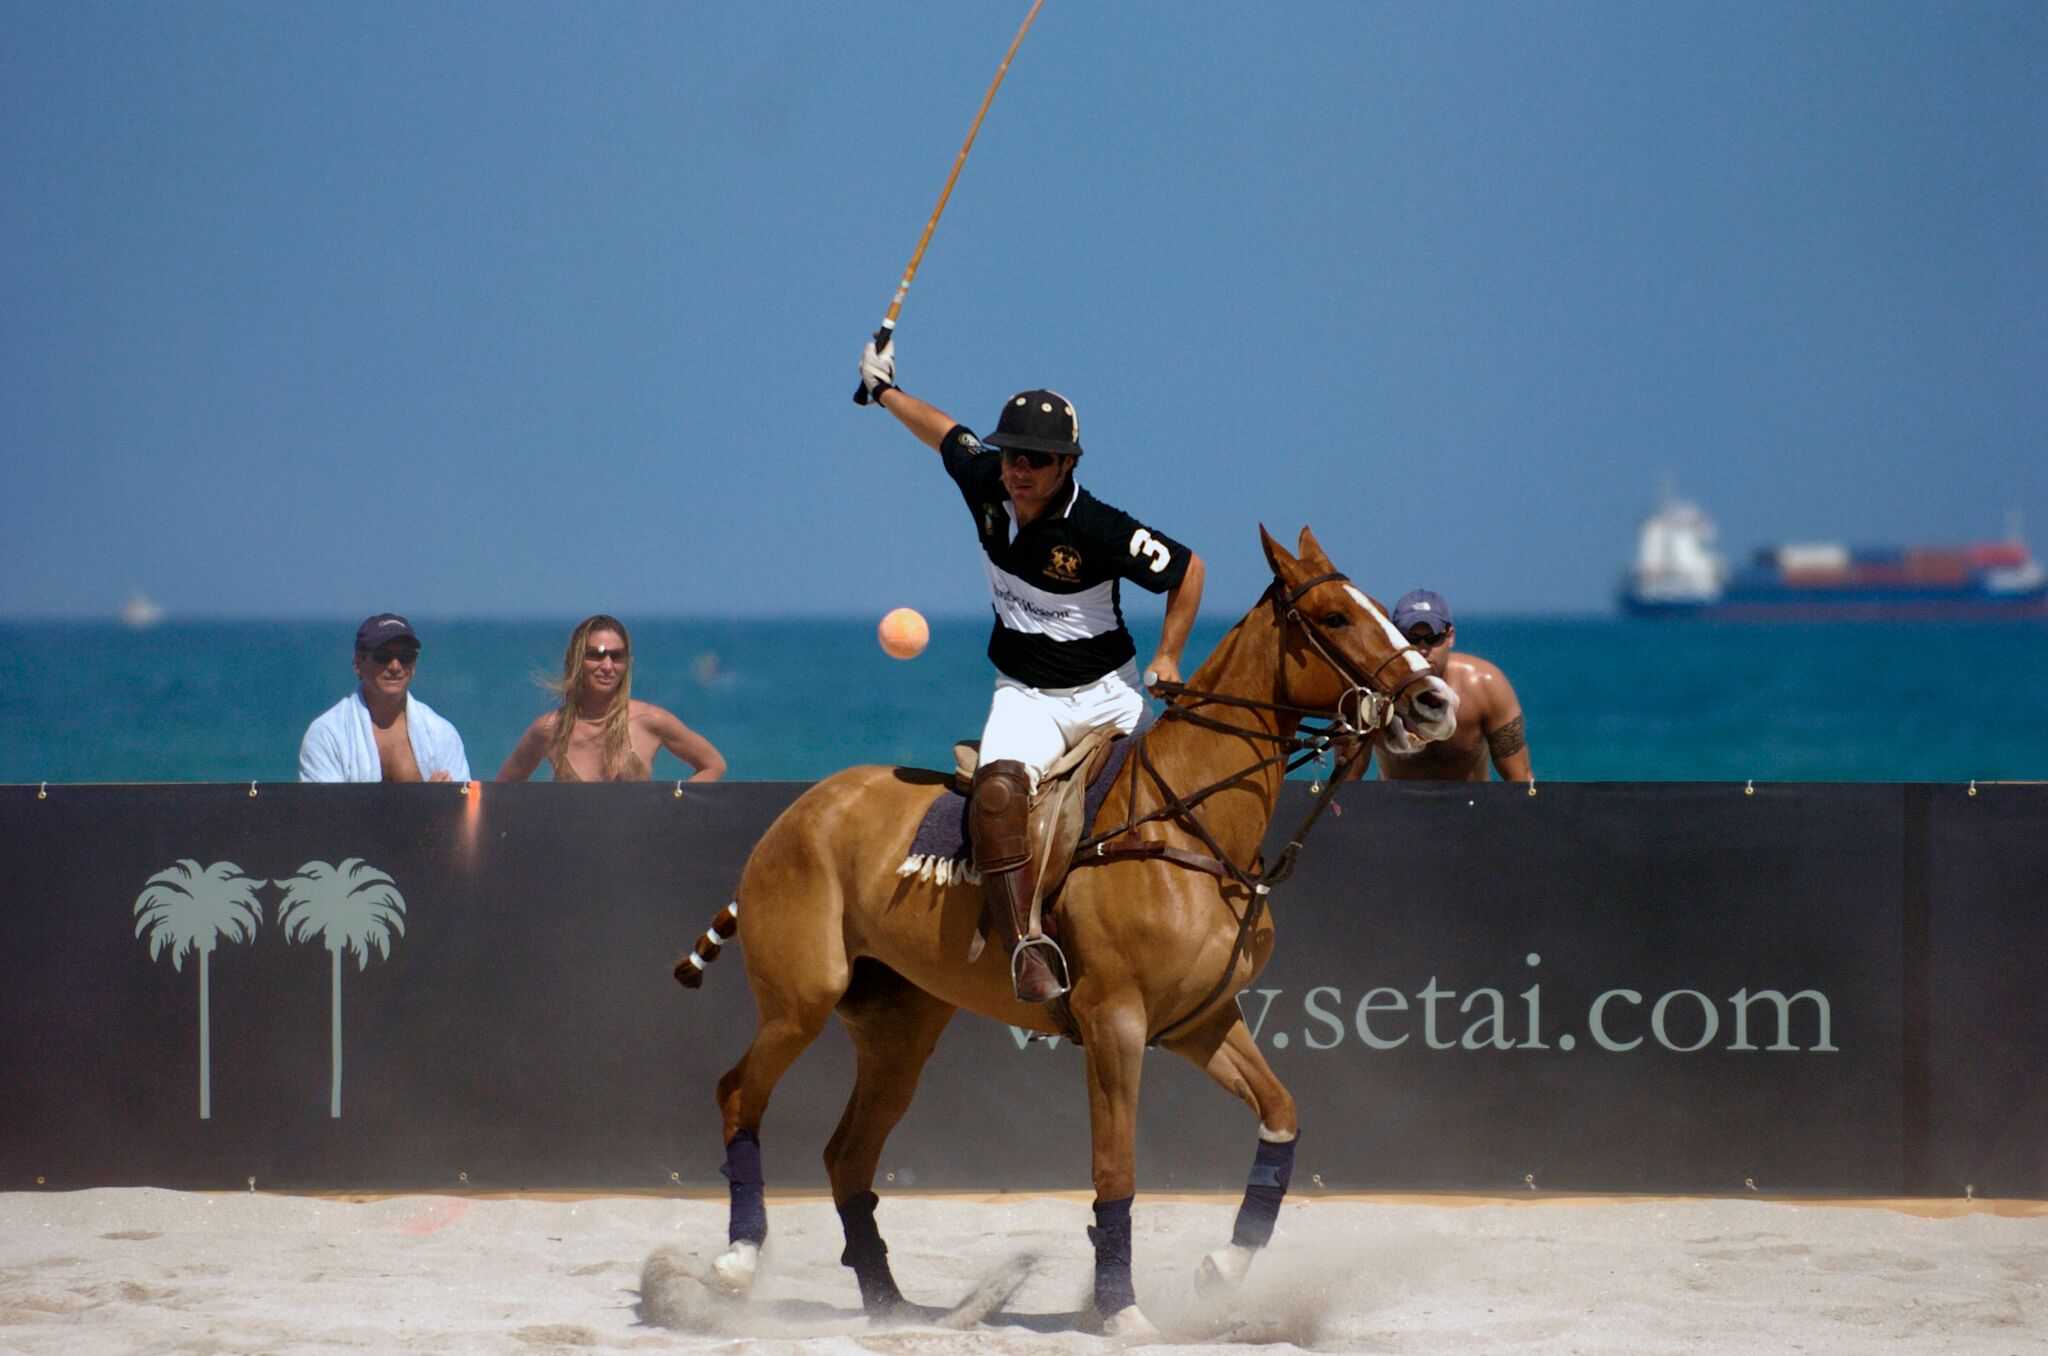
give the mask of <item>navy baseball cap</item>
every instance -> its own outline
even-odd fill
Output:
[[[1451,628],[1453,621],[1451,610],[1441,595],[1427,589],[1417,589],[1404,594],[1394,605],[1391,618],[1394,625],[1404,636],[1417,625],[1426,625],[1433,636],[1441,636]]]
[[[987,446],[1078,456],[1083,452],[1078,435],[1078,417],[1071,403],[1063,396],[1050,390],[1037,389],[1019,392],[1004,405],[996,431],[982,440]]]
[[[408,643],[415,649],[419,648],[420,642],[407,619],[397,614],[384,613],[371,616],[360,625],[356,634],[355,647],[357,651],[366,653],[395,642]]]

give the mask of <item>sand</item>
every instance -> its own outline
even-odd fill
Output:
[[[829,1200],[771,1197],[771,1239],[755,1294],[744,1303],[717,1300],[694,1279],[724,1244],[724,1202],[704,1197],[501,1198],[424,1196],[361,1199],[109,1189],[0,1195],[0,1351],[27,1353],[346,1353],[876,1352],[895,1356],[1107,1350],[1093,1330],[1086,1196],[886,1197],[879,1216],[904,1293],[936,1314],[1019,1253],[1038,1255],[1031,1277],[984,1325],[959,1333],[924,1320],[882,1328],[863,1319]],[[1140,1302],[1173,1344],[1216,1350],[1599,1354],[1811,1352],[1815,1354],[2048,1353],[2048,1208],[2039,1203],[1949,1202],[1865,1206],[1759,1200],[1338,1198],[1296,1195],[1243,1288],[1225,1303],[1198,1303],[1190,1286],[1197,1259],[1228,1237],[1234,1200],[1140,1197],[1134,1220]],[[643,1307],[642,1276],[652,1257],[657,1296]]]

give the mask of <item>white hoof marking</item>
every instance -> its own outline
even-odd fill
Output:
[[[1198,1267],[1195,1284],[1198,1293],[1205,1296],[1233,1290],[1243,1282],[1255,1255],[1255,1250],[1241,1245],[1232,1244],[1206,1254]]]
[[[719,1288],[729,1295],[743,1296],[750,1292],[758,1266],[759,1245],[743,1241],[733,1244],[714,1261],[712,1269]]]
[[[1131,1305],[1103,1319],[1103,1336],[1121,1344],[1134,1345],[1156,1343],[1162,1340],[1162,1333],[1143,1313],[1137,1305]]]

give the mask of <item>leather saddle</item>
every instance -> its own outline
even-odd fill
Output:
[[[1116,741],[1125,737],[1112,726],[1102,726],[1088,732],[1076,745],[1041,773],[1027,813],[1028,847],[1038,868],[1033,934],[1041,924],[1047,933],[1055,932],[1053,915],[1057,894],[1075,857],[1075,847],[1088,830],[1087,792],[1114,752]],[[969,795],[979,759],[979,740],[955,743],[955,790]],[[988,935],[985,917],[970,951],[969,960],[977,959]]]

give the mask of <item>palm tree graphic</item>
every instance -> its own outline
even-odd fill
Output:
[[[405,903],[390,876],[357,858],[346,858],[337,866],[317,860],[304,863],[293,877],[273,882],[285,891],[276,919],[289,943],[319,937],[331,954],[331,1117],[340,1118],[342,1075],[342,958],[345,951],[357,958],[359,971],[366,969],[372,948],[388,960],[394,936],[403,936]]]
[[[196,860],[185,859],[151,877],[134,906],[137,938],[147,933],[152,962],[168,952],[178,972],[188,952],[198,956],[200,1022],[199,1055],[199,1118],[210,1119],[210,1022],[209,959],[223,936],[240,943],[252,939],[260,925],[262,905],[254,893],[266,882],[247,876],[235,863],[222,861],[202,868]]]

